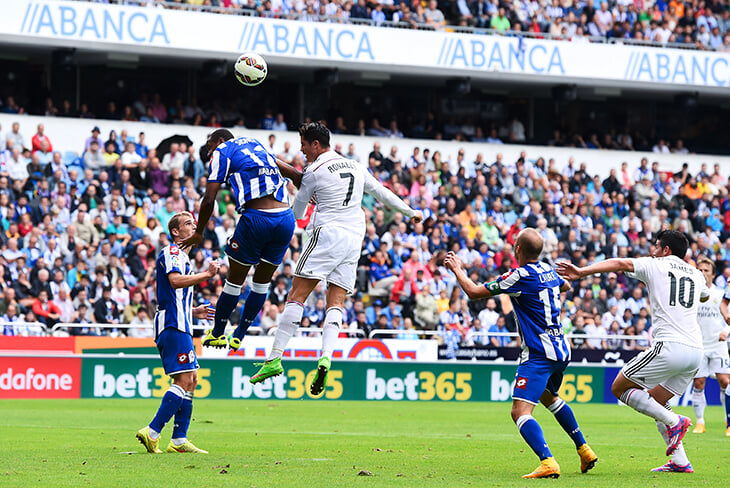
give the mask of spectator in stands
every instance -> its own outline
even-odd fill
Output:
[[[506,347],[510,345],[511,339],[509,336],[497,335],[490,335],[489,338],[490,344],[494,347]],[[489,327],[488,332],[491,333],[498,333],[500,334],[509,332],[506,327],[506,322],[504,316],[499,316],[495,324]]]
[[[506,31],[511,29],[511,21],[507,18],[505,9],[502,7],[500,7],[497,14],[491,18],[490,24],[490,28],[502,32]]]
[[[118,324],[119,322],[120,312],[115,301],[113,301],[111,297],[111,288],[108,286],[103,286],[103,290],[101,296],[96,301],[94,305],[94,318],[95,322],[103,324]]]
[[[57,323],[58,323],[61,317],[61,310],[53,301],[49,301],[48,291],[45,289],[41,289],[38,294],[32,306],[33,312],[38,318],[49,330]]]
[[[429,0],[428,5],[424,12],[424,17],[425,23],[429,25],[434,27],[435,29],[439,29],[446,24],[446,20],[444,15],[442,11],[438,9],[438,5],[436,0]]]
[[[44,124],[38,124],[37,129],[37,133],[32,137],[31,144],[32,145],[31,150],[33,152],[41,150],[41,145],[44,140],[47,144],[46,148],[46,152],[53,150],[51,142],[48,138],[44,133]]]

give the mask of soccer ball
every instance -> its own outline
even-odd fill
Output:
[[[250,52],[240,55],[234,65],[234,73],[239,82],[247,86],[255,86],[263,82],[267,75],[267,65],[263,57],[256,53]]]

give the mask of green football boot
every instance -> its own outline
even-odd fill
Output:
[[[249,379],[250,383],[255,384],[263,381],[268,378],[276,376],[281,375],[284,371],[283,367],[281,363],[281,358],[274,358],[276,359],[268,360],[263,363],[255,363],[255,366],[261,366],[260,370],[256,374]]]
[[[327,357],[322,357],[318,362],[318,367],[315,374],[313,381],[310,387],[310,393],[315,396],[321,395],[326,388],[328,372],[331,366],[331,360]]]

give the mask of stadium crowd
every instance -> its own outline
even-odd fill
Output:
[[[495,144],[521,144],[525,143],[593,149],[636,150],[685,154],[690,152],[681,139],[671,141],[660,137],[653,143],[639,131],[625,127],[621,130],[611,128],[601,134],[592,131],[586,134],[574,133],[569,134],[559,129],[554,130],[551,137],[545,141],[530,140],[527,136],[525,126],[519,118],[513,115],[503,120],[480,124],[469,118],[460,121],[453,117],[440,117],[430,111],[423,119],[415,120],[408,115],[406,127],[401,125],[396,115],[381,124],[381,117],[374,117],[368,121],[362,118],[350,123],[341,116],[336,116],[329,125],[334,134],[379,137],[393,139],[408,137],[423,139],[468,141]],[[75,110],[67,99],[58,108],[51,97],[46,99],[42,109],[27,110],[11,96],[0,102],[0,112],[14,114],[30,113],[49,116],[131,121],[166,124],[202,126],[215,128],[229,126],[239,130],[250,128],[275,131],[294,130],[293,126],[286,121],[283,113],[277,113],[268,108],[264,109],[260,117],[253,121],[229,106],[216,102],[202,107],[194,97],[185,104],[180,98],[168,106],[158,92],[150,96],[146,93],[141,93],[138,99],[122,108],[114,101],[110,101],[97,112],[92,112],[86,103],[82,103],[79,110]]]
[[[586,173],[586,163],[546,161],[538,154],[523,154],[515,161],[505,161],[501,154],[479,154],[474,161],[465,159],[463,149],[451,156],[425,147],[403,156],[395,145],[385,154],[377,141],[369,154],[354,154],[354,145],[335,145],[337,152],[367,165],[374,176],[424,214],[425,223],[413,225],[367,196],[364,201],[368,223],[360,261],[358,293],[347,302],[345,324],[367,336],[376,329],[379,337],[415,338],[429,330],[453,352],[461,345],[515,346],[515,339],[488,334],[516,330],[507,300],[467,301],[442,261],[449,249],[462,258],[473,280],[486,283],[517,266],[512,250],[516,234],[526,226],[537,228],[546,241],[542,259],[552,264],[563,258],[581,265],[606,258],[647,255],[656,232],[665,226],[683,231],[691,242],[691,257],[707,256],[718,265],[717,285],[724,288],[730,279],[730,181],[718,165],[691,175],[686,166],[679,173],[667,173],[646,158],[631,166],[625,161],[605,179]],[[78,137],[79,158],[53,151],[53,137],[39,124],[33,133],[16,123],[2,135],[0,158],[0,319],[4,335],[38,335],[60,323],[79,324],[57,333],[151,335],[151,329],[114,327],[121,324],[150,325],[155,305],[155,261],[160,249],[168,243],[167,224],[176,212],[188,210],[197,215],[208,168],[192,145],[172,141],[158,149],[148,147],[143,134],[111,133],[105,142],[96,127]],[[631,349],[647,347],[651,321],[644,286],[624,275],[610,274],[577,282],[565,298],[561,316],[566,332],[574,334],[574,348]],[[221,248],[232,233],[237,215],[230,193],[222,192],[200,248],[192,253],[194,271],[206,270],[209,260],[221,258]],[[272,281],[270,296],[256,324],[264,334],[277,324],[303,242],[308,217],[299,223],[286,259]],[[307,302],[302,327],[318,327],[324,316],[324,290],[320,284]],[[228,268],[222,266],[218,276],[200,285],[194,304],[215,303]],[[269,138],[270,151],[301,169],[302,155],[288,143],[277,145],[275,136]],[[612,337],[619,334],[637,337],[626,342]],[[112,324],[102,329],[94,324]]]
[[[611,39],[645,41],[662,45],[670,43],[705,49],[730,51],[730,13],[727,2],[723,0],[666,1],[622,0],[607,1],[587,0],[517,0],[510,2],[494,0],[419,0],[415,1],[333,0],[173,0],[164,2],[137,2],[153,7],[183,8],[183,4],[194,6],[214,7],[213,11],[229,13],[244,9],[250,15],[277,18],[296,18],[303,21],[345,22],[350,21],[368,21],[377,26],[388,20],[409,28],[441,29],[450,26],[468,26],[491,29],[503,33],[521,33],[544,34],[577,42],[600,39]],[[94,0],[101,3],[109,3],[109,0]]]

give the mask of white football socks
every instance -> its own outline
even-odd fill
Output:
[[[704,389],[694,389],[692,395],[692,402],[693,408],[696,418],[697,423],[704,423],[704,413],[706,405],[706,400],[704,392]]]
[[[282,357],[285,349],[290,339],[300,325],[304,310],[303,304],[292,301],[288,301],[285,306],[280,318],[279,325],[276,332],[273,346],[270,354],[268,360]]]
[[[335,344],[338,337],[343,318],[342,310],[337,307],[331,307],[327,309],[323,327],[322,340],[322,356],[332,359],[332,355]]]
[[[678,415],[667,409],[656,401],[648,392],[634,388],[629,388],[620,396],[622,401],[638,412],[651,417],[654,419],[663,423],[670,427],[675,426],[679,421]]]

